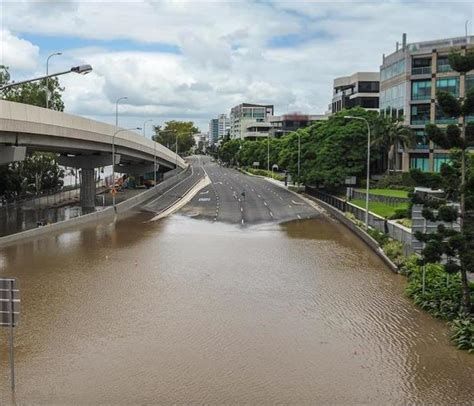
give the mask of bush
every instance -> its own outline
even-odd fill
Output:
[[[264,169],[244,168],[247,172],[251,173],[251,174],[259,176],[272,177],[272,172]],[[284,181],[285,177],[284,176],[277,173],[273,172],[273,178],[280,181]]]
[[[436,317],[451,320],[457,318],[461,310],[461,283],[459,274],[453,275],[448,275],[444,270],[442,265],[436,264],[427,264],[425,276],[425,291],[423,294],[422,281],[422,268],[412,263],[407,266],[414,266],[408,271],[409,281],[406,290],[408,296],[412,298],[416,304]]]
[[[451,324],[452,335],[451,336],[452,341],[454,342],[458,349],[466,350],[470,353],[474,353],[474,317],[465,317],[463,318],[455,319]]]
[[[396,209],[394,213],[388,218],[393,219],[397,219],[408,218],[410,217],[408,209]]]
[[[405,258],[403,254],[403,245],[400,241],[390,240],[383,245],[383,250],[388,257],[399,267],[404,264]]]
[[[375,229],[369,228],[367,231],[370,236],[375,240],[376,240],[379,245],[379,246],[383,247],[389,240],[389,236]]]

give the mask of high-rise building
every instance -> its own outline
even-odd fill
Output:
[[[411,149],[403,150],[402,146],[397,146],[394,152],[396,169],[404,171],[414,168],[424,171],[439,172],[442,163],[449,161],[448,152],[439,148],[427,140],[425,129],[426,123],[434,123],[442,125],[459,122],[456,119],[444,116],[436,104],[436,90],[444,90],[462,99],[470,88],[474,88],[474,71],[464,76],[452,70],[448,60],[448,55],[453,51],[465,52],[466,49],[474,48],[474,36],[461,37],[420,42],[407,44],[405,33],[400,47],[397,42],[396,51],[384,57],[380,69],[380,110],[382,114],[403,119],[405,124],[412,128],[416,137],[416,145]]]
[[[212,144],[217,142],[219,135],[219,121],[216,117],[215,119],[211,119],[209,123],[209,131],[208,129],[209,136],[209,140]]]
[[[223,138],[229,133],[230,127],[230,121],[226,114],[220,114],[218,117],[218,139]]]
[[[254,139],[268,136],[271,126],[271,124],[267,122],[267,118],[274,114],[274,105],[262,105],[246,103],[243,103],[232,108],[230,115],[230,137],[233,139]]]
[[[334,79],[333,88],[333,95],[331,104],[329,106],[329,114],[333,114],[345,109],[356,107],[361,107],[370,110],[379,110],[379,84],[380,76],[379,72],[357,72],[350,76],[339,77]]]
[[[230,127],[230,121],[226,114],[221,114],[216,118],[210,120],[209,125],[209,144],[217,144],[218,140],[224,138],[228,134]]]

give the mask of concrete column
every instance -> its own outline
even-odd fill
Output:
[[[94,209],[95,207],[96,186],[95,179],[95,172],[94,168],[83,168],[81,171],[80,197],[81,207],[85,209]]]

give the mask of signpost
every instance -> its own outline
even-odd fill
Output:
[[[14,327],[18,326],[20,313],[20,297],[18,284],[16,278],[0,278],[0,325],[9,328],[9,358],[11,374],[11,386],[12,390],[15,390],[14,350]]]

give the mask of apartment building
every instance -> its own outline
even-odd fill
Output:
[[[354,107],[361,107],[370,110],[379,110],[379,90],[380,72],[358,72],[348,76],[335,78],[333,84],[333,95],[331,103],[328,107],[328,114],[334,114],[344,109],[348,109]]]
[[[299,129],[304,128],[309,126],[316,121],[321,120],[327,120],[328,117],[325,115],[312,115],[296,113],[287,114],[278,116],[271,116],[267,119],[271,125],[270,135],[278,138],[290,132],[296,131]]]
[[[232,108],[230,115],[230,126],[229,130],[231,139],[255,139],[268,136],[271,126],[268,122],[268,117],[274,114],[274,105],[263,105],[246,103],[242,103]]]
[[[402,146],[397,146],[395,153],[396,168],[402,171],[417,168],[423,171],[430,171],[439,172],[442,163],[449,161],[448,151],[440,149],[432,143],[428,142],[424,128],[427,123],[435,123],[441,125],[457,123],[456,119],[444,116],[436,104],[436,90],[443,90],[449,92],[457,97],[463,98],[467,91],[474,87],[474,71],[462,77],[450,67],[448,56],[452,51],[466,52],[464,50],[474,48],[474,36],[461,37],[420,42],[408,44],[404,33],[401,46],[397,45],[395,52],[383,57],[383,62],[380,68],[380,110],[382,114],[403,119],[405,124],[412,128],[416,137],[416,144],[413,149],[403,150]]]
[[[209,142],[212,146],[212,144],[217,144],[218,140],[221,139],[227,135],[230,129],[230,120],[226,114],[220,114],[217,118],[211,119],[209,123]]]

